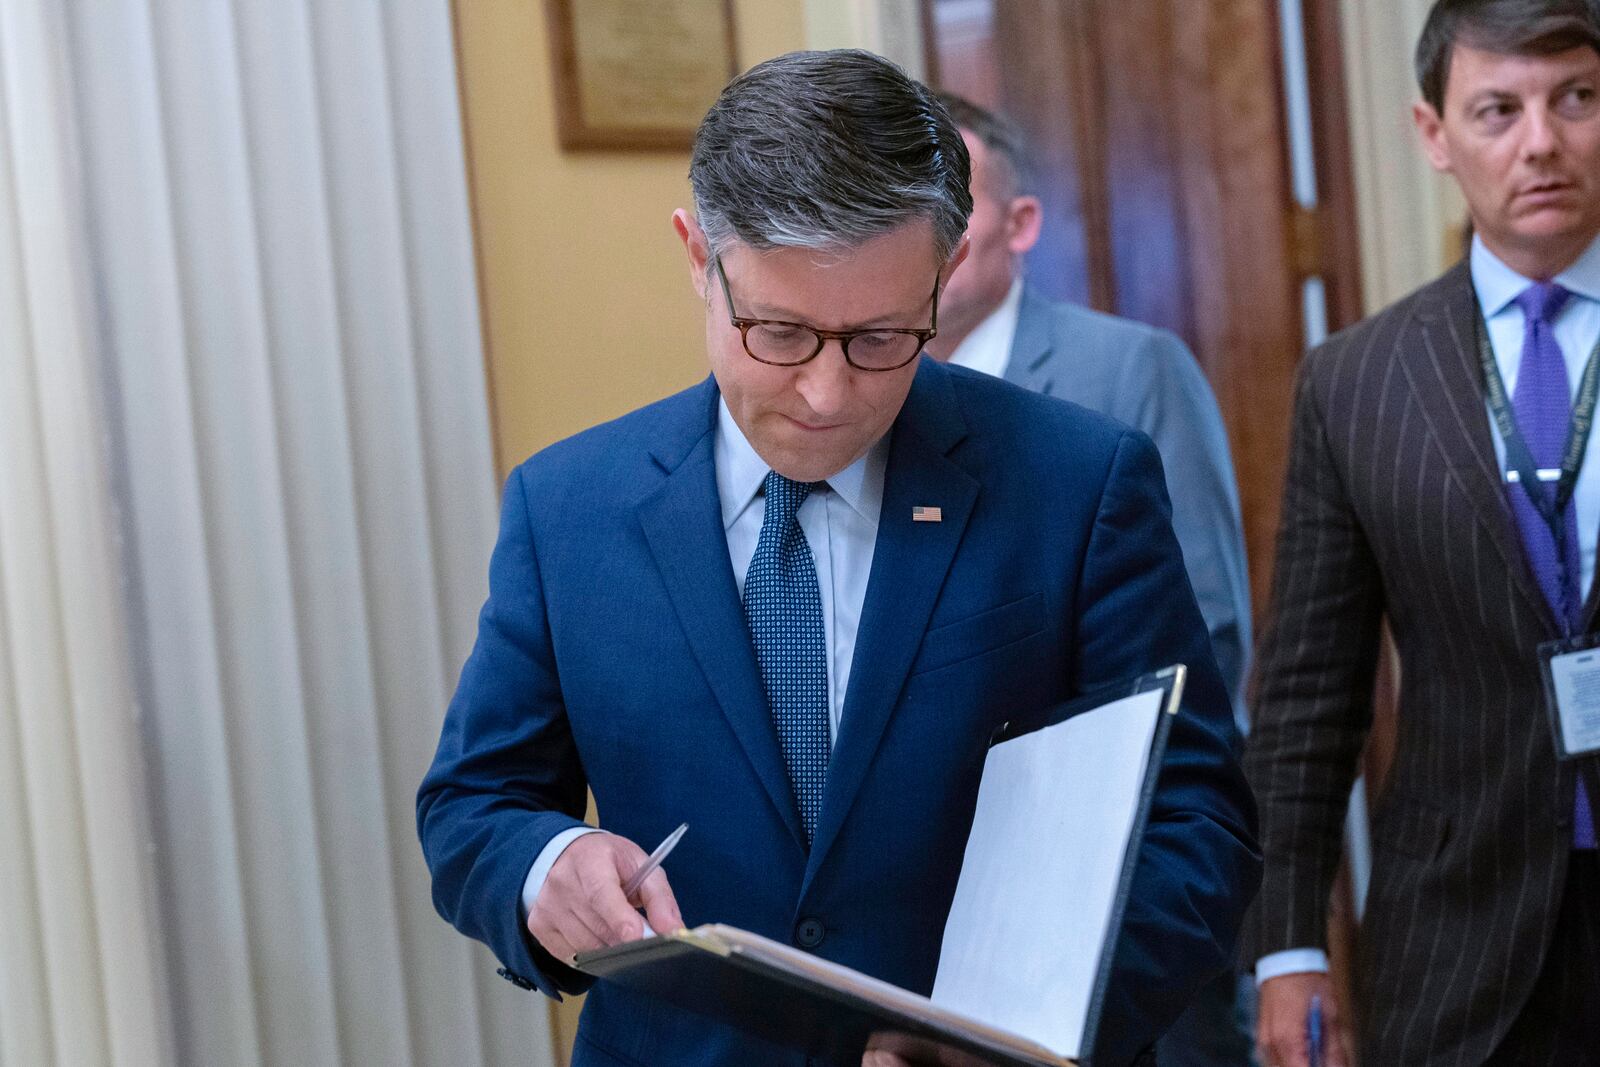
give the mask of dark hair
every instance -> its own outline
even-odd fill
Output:
[[[1452,51],[1457,43],[1503,55],[1550,55],[1587,45],[1600,53],[1600,0],[1437,0],[1429,12],[1415,55],[1416,74],[1424,100],[1442,115]]]
[[[961,129],[970,131],[993,155],[999,166],[1003,192],[1012,196],[1034,192],[1034,173],[1026,135],[1012,120],[1002,114],[988,110],[960,96],[942,91],[937,97]]]
[[[759,250],[777,247],[850,248],[921,217],[930,221],[941,261],[956,249],[971,212],[969,156],[955,123],[930,91],[889,61],[860,49],[790,53],[759,64],[730,82],[702,121],[696,133],[689,172],[699,221],[714,251],[733,237]]]

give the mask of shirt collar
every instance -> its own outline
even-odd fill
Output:
[[[965,337],[950,355],[949,363],[982,371],[997,377],[1003,377],[1007,369],[1018,323],[1023,285],[1022,278],[1016,277],[1001,304]]]
[[[1600,236],[1597,237],[1571,266],[1556,276],[1555,281],[1575,294],[1591,301],[1600,302]]]
[[[771,468],[759,455],[738,426],[724,399],[719,398],[717,431],[714,446],[715,472],[725,532],[755,498]],[[889,435],[885,434],[861,457],[826,480],[828,487],[862,517],[875,521],[880,511],[886,471]]]
[[[1517,296],[1534,282],[1511,269],[1485,245],[1480,235],[1475,235],[1472,242],[1470,261],[1473,284],[1486,318],[1493,318],[1506,310]],[[1552,279],[1575,294],[1591,301],[1600,302],[1600,237],[1597,237],[1572,265]]]

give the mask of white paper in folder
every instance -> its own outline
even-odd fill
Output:
[[[945,930],[932,1001],[936,1004],[1027,1037],[1067,1057],[1081,1056],[1086,1024],[1151,753],[1166,694],[1158,688],[1132,695],[993,747],[988,755],[958,887]]]

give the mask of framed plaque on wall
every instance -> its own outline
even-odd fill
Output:
[[[690,147],[695,128],[726,82],[737,72],[732,0],[545,0],[556,92],[559,143],[566,149],[685,149]]]

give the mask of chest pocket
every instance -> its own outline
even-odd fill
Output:
[[[1026,640],[1043,632],[1045,628],[1045,603],[1043,594],[1037,593],[931,629],[925,636],[912,672],[914,676],[927,674],[989,653]]]

